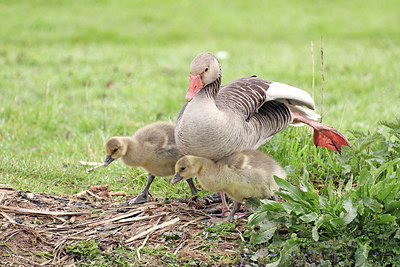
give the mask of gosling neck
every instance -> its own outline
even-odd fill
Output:
[[[136,148],[138,143],[137,142],[133,137],[127,137],[122,137],[122,140],[125,146],[126,146],[126,150],[121,159],[124,163],[130,166],[139,166],[140,164],[140,159],[139,154]]]
[[[213,161],[209,159],[205,158],[199,158],[200,167],[199,167],[197,175],[198,180],[200,184],[204,189],[208,191],[215,192],[219,191],[222,189],[221,182],[218,178],[219,174],[218,176],[219,170],[217,164]]]

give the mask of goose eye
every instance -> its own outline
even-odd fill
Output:
[[[184,171],[186,168],[187,167],[182,167],[181,166],[180,171]]]
[[[207,66],[204,71],[205,72],[207,72],[209,68]]]
[[[118,150],[118,148],[115,148],[113,151],[113,153],[116,153]]]

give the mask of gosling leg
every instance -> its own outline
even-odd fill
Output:
[[[196,195],[198,191],[195,186],[192,178],[190,178],[186,180],[189,185],[191,192],[192,196],[195,196]]]
[[[238,202],[234,202],[234,206],[231,212],[225,220],[229,222],[233,221],[235,213],[238,211],[241,205],[242,204]]]
[[[144,189],[139,195],[132,199],[127,202],[128,205],[140,204],[144,203],[148,201],[149,190],[152,183],[155,177],[155,176],[149,173],[148,175],[147,182],[147,183]]]
[[[224,217],[228,215],[231,211],[228,206],[226,201],[225,194],[225,193],[221,191],[220,193],[221,197],[222,207],[222,212],[220,214],[216,214],[215,216],[220,217]]]

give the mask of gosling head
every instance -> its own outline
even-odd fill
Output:
[[[197,56],[192,62],[190,66],[190,76],[189,87],[185,98],[187,102],[191,101],[198,91],[207,85],[213,82],[218,79],[221,75],[221,71],[220,64],[217,58],[213,54],[205,52],[207,53],[202,53]]]
[[[106,167],[113,161],[125,155],[127,150],[127,145],[121,137],[111,137],[106,143],[106,158],[104,163],[104,167]]]
[[[196,157],[192,156],[185,156],[181,158],[180,158],[175,165],[175,174],[171,182],[171,184],[177,183],[178,182],[184,179],[185,180],[197,175],[200,167],[198,162],[196,161]]]

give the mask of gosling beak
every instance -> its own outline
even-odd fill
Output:
[[[179,173],[175,173],[172,180],[171,179],[171,184],[174,184],[182,180],[183,178]]]
[[[203,83],[202,83],[200,75],[196,75],[190,74],[189,88],[185,97],[186,102],[190,102],[200,89],[203,88]]]
[[[115,160],[110,156],[112,155],[107,155],[104,163],[104,167],[106,167],[113,161]]]

